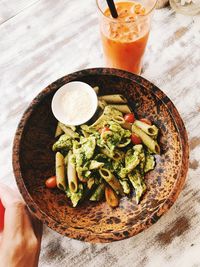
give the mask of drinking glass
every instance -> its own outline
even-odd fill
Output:
[[[133,1],[129,0],[125,1],[121,0],[116,0],[115,5],[119,16],[116,19],[111,17],[106,0],[96,0],[97,5],[99,13],[100,29],[105,61],[107,67],[109,67],[121,69],[138,74],[142,73],[141,72],[142,66],[142,61],[146,47],[149,35],[150,29],[151,20],[153,11],[156,5],[157,0],[143,0]],[[139,7],[139,13],[137,11]]]

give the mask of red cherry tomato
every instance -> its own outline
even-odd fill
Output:
[[[141,138],[137,135],[134,133],[132,133],[131,138],[132,143],[136,145],[139,144],[143,143],[142,142]]]
[[[4,214],[5,210],[2,204],[1,199],[0,201],[0,232],[2,232],[4,227]]]
[[[152,125],[151,121],[146,118],[142,118],[141,120],[140,118],[140,121],[149,125]]]
[[[124,116],[124,120],[127,122],[132,123],[135,121],[135,117],[133,113],[129,113]]]
[[[110,130],[107,126],[104,126],[103,128],[98,131],[102,134],[107,131],[111,131]]]
[[[49,177],[46,181],[45,184],[47,188],[56,188],[57,185],[56,180],[56,176],[51,176],[53,177]]]

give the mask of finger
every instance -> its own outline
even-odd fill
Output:
[[[32,229],[32,225],[29,217],[27,208],[19,193],[15,190],[12,189],[5,185],[1,184],[0,185],[0,196],[2,203],[5,208],[4,221],[4,225],[3,238],[7,238],[11,239],[11,234],[13,238],[15,237],[17,233],[20,234],[25,234],[26,229]]]
[[[4,222],[4,224],[3,239],[7,239],[11,240],[17,236],[26,236],[27,232],[29,234],[33,233],[32,226],[31,222],[29,217],[27,208],[23,202],[19,202],[12,205],[11,205],[5,209]]]
[[[24,202],[21,197],[19,193],[18,194],[17,190],[14,190],[5,185],[1,183],[0,184],[0,198],[4,207],[5,208],[6,208],[13,205],[15,203],[21,202],[24,203]]]
[[[42,232],[42,223],[33,215],[30,212],[25,205],[25,204],[17,190],[14,190],[5,185],[0,183],[0,197],[2,201],[3,205],[6,209],[5,216],[5,223],[6,227],[3,232],[8,232],[9,234],[9,229],[12,229],[13,225],[15,225],[15,227],[20,228],[20,226],[24,224],[24,218],[26,223],[28,223],[29,226],[33,226],[33,229],[38,240],[39,241],[41,242]]]
[[[31,211],[30,214],[31,220],[35,235],[39,242],[41,242],[42,235],[43,229],[43,225],[41,221],[37,219],[33,213]]]

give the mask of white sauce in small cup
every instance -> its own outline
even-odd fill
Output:
[[[66,84],[57,90],[52,100],[52,109],[53,113],[57,120],[67,125],[74,125],[74,126],[82,124],[88,121],[94,114],[97,108],[97,96],[95,92],[92,87],[85,83],[77,81],[75,81]]]

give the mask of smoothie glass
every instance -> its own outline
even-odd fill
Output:
[[[135,1],[127,0],[115,0],[115,5],[119,16],[115,19],[111,16],[106,0],[96,0],[97,6],[99,11],[100,19],[100,29],[103,48],[106,65],[108,67],[116,68],[126,70],[137,74],[141,74],[142,65],[142,61],[146,46],[149,34],[151,21],[152,13],[155,7],[157,0],[141,0]]]

